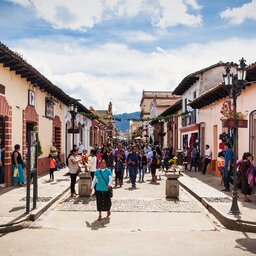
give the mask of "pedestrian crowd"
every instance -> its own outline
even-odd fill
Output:
[[[131,189],[136,189],[136,182],[145,183],[145,173],[151,173],[151,178],[150,182],[153,184],[157,182],[157,170],[161,168],[168,170],[168,162],[173,156],[173,150],[171,146],[162,150],[158,145],[154,147],[145,143],[126,145],[119,144],[114,147],[115,148],[104,146],[100,148],[96,145],[92,150],[91,148],[89,155],[87,150],[83,148],[81,144],[73,149],[67,159],[71,181],[70,187],[71,191],[71,197],[76,197],[75,185],[77,176],[83,167],[90,174],[92,181],[91,189],[92,191],[92,196],[96,196],[97,205],[97,209],[99,212],[98,220],[102,219],[101,211],[107,211],[107,217],[109,217],[111,213],[110,211],[111,207],[112,187],[114,182],[114,187],[123,187],[124,179],[128,179],[131,184]]]
[[[101,211],[107,211],[107,216],[110,216],[111,202],[111,198],[113,194],[112,187],[114,182],[114,187],[123,187],[124,179],[128,179],[131,184],[131,189],[136,189],[137,182],[141,183],[145,182],[145,173],[151,174],[151,178],[150,183],[154,184],[160,179],[159,170],[168,170],[171,165],[176,163],[176,158],[171,145],[162,149],[159,145],[154,146],[147,143],[127,144],[119,144],[114,147],[104,145],[100,148],[97,144],[89,152],[83,146],[81,142],[77,147],[76,144],[68,156],[66,163],[69,169],[71,197],[77,197],[75,186],[78,174],[83,169],[91,175],[92,183],[91,189],[92,191],[92,196],[96,196],[97,204],[97,208],[99,212],[99,220],[102,218]],[[218,168],[220,172],[224,186],[223,191],[230,192],[230,184],[234,184],[234,170],[237,170],[237,187],[241,190],[244,202],[252,202],[248,196],[255,192],[256,184],[256,168],[253,164],[253,157],[249,152],[245,152],[240,160],[236,164],[236,168],[234,168],[234,158],[231,145],[226,143],[222,152],[219,153]],[[182,163],[187,171],[200,170],[205,176],[207,168],[212,159],[212,153],[209,145],[206,145],[203,154],[199,154],[196,145],[191,145],[190,147],[184,146],[182,152]],[[24,170],[25,166],[20,151],[20,145],[16,144],[12,156],[12,161],[13,181],[14,185],[24,186],[25,180]],[[62,168],[65,164],[60,162],[56,154],[56,149],[53,145],[50,150],[49,159],[49,167],[50,181],[54,181],[54,173],[57,169]]]

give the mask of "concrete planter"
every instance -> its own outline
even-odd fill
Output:
[[[91,193],[91,177],[89,173],[85,172],[86,173],[80,173],[79,176],[79,181],[78,185],[79,195],[81,196],[85,196],[89,197]]]
[[[179,196],[179,183],[178,179],[180,176],[179,174],[171,173],[172,174],[167,174],[166,187],[166,197],[169,198],[178,198]]]

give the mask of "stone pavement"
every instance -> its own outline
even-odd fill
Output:
[[[26,227],[31,224],[26,222],[28,220],[35,220],[64,194],[64,200],[57,206],[57,210],[62,211],[75,211],[96,212],[94,198],[70,198],[67,192],[70,184],[70,180],[68,176],[63,175],[67,173],[67,169],[63,169],[55,173],[56,182],[48,182],[49,174],[39,178],[38,183],[39,199],[38,197],[37,209],[31,211],[30,214],[26,214],[26,187],[7,188],[0,191],[0,233],[12,231]],[[194,196],[227,228],[235,230],[256,232],[256,200],[254,198],[252,203],[239,202],[240,210],[242,214],[238,216],[228,215],[231,205],[231,200],[230,193],[221,193],[220,178],[209,175],[203,175],[198,172],[187,172],[179,179],[182,187]],[[173,212],[196,213],[202,210],[191,200],[181,187],[180,200],[166,200],[164,195],[165,191],[165,179],[155,184],[148,184],[150,175],[146,175],[148,179],[146,183],[138,183],[138,187],[135,191],[129,187],[128,179],[125,180],[126,186],[121,189],[118,188],[114,189],[113,207],[112,212],[155,212],[164,213]],[[161,189],[154,189],[154,187]]]
[[[235,216],[229,213],[231,206],[232,200],[231,196],[231,192],[222,192],[223,187],[221,184],[221,178],[213,176],[208,174],[204,175],[200,172],[186,172],[179,180],[181,185],[202,203],[224,226],[230,229],[248,232],[256,232],[256,201],[255,196],[251,196],[252,201],[251,203],[243,202],[241,195],[238,204],[241,214]]]
[[[183,213],[199,213],[202,209],[196,201],[191,196],[187,191],[182,188],[180,190],[180,194],[179,199],[169,199],[165,197],[165,187],[166,179],[163,175],[162,180],[158,180],[156,184],[150,184],[150,174],[146,174],[145,178],[145,182],[137,182],[137,189],[132,189],[128,178],[124,179],[124,185],[120,188],[119,186],[113,189],[114,196],[112,199],[112,204],[111,211],[114,212],[121,212],[119,213],[132,212],[130,213],[139,212],[148,213],[153,212],[166,213],[170,212]],[[96,206],[95,197],[88,198],[86,197],[82,197],[70,198],[68,192],[60,202],[56,208],[57,211],[72,211],[93,212],[97,212]]]
[[[37,208],[33,210],[28,214],[26,214],[26,187],[14,187],[2,189],[0,192],[0,232],[7,232],[17,230],[27,226],[26,221],[33,220],[37,218],[47,209],[65,192],[69,189],[70,181],[69,176],[64,176],[68,171],[67,167],[54,173],[55,177],[55,181],[49,183],[49,174],[43,176],[38,179],[38,195]],[[31,183],[31,196],[33,186]],[[31,208],[33,203],[31,198]]]

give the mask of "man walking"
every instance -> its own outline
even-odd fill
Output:
[[[195,171],[196,171],[198,164],[197,159],[198,161],[197,156],[197,150],[195,145],[193,145],[191,151],[191,156],[190,167],[190,171],[192,171],[192,167],[194,166],[195,167]]]
[[[207,168],[208,165],[211,161],[212,152],[211,151],[209,145],[206,145],[204,157],[203,170],[202,174],[204,174],[205,176]]]
[[[229,185],[231,172],[232,166],[233,154],[231,149],[231,145],[228,143],[226,143],[225,146],[225,156],[224,173],[224,183],[225,189],[221,190],[224,191],[230,191]]]
[[[133,146],[132,148],[132,152],[128,154],[127,160],[129,171],[130,178],[132,185],[133,188],[136,188],[136,179],[138,167],[139,160],[139,156],[137,152],[136,151],[136,146]]]

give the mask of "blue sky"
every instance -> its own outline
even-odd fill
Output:
[[[26,60],[57,85],[76,98],[81,98],[85,106],[92,106],[98,109],[105,109],[110,100],[113,104],[113,109],[115,113],[138,111],[142,90],[173,90],[184,76],[220,61],[237,61],[243,56],[249,63],[256,62],[256,0],[106,0],[0,0],[0,11],[1,35],[0,40],[12,49],[18,51]]]

